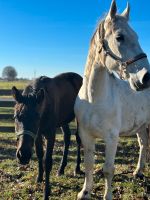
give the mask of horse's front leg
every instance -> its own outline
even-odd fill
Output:
[[[63,126],[62,125],[61,129],[64,135],[64,145],[63,158],[62,158],[60,166],[58,171],[57,174],[59,176],[64,174],[64,170],[67,164],[68,151],[70,143],[70,138],[71,134],[70,129],[68,124],[67,124]]]
[[[87,134],[86,135],[84,130],[80,130],[80,135],[84,150],[84,157],[85,173],[85,179],[84,184],[82,189],[78,195],[78,200],[86,199],[90,199],[90,196],[93,185],[93,172],[94,158],[95,142],[94,138],[91,136]]]
[[[45,187],[44,196],[44,200],[48,200],[49,198],[50,192],[50,188],[51,190],[49,183],[49,178],[52,167],[52,156],[55,140],[55,130],[53,133],[52,131],[50,135],[47,139],[46,149],[44,158],[44,162],[45,178]]]
[[[117,148],[118,142],[118,135],[113,133],[112,133],[108,135],[107,138],[104,139],[106,144],[105,155],[105,162],[103,167],[103,171],[105,179],[105,189],[104,200],[112,200],[112,186],[111,186],[113,175],[114,177],[114,162]]]
[[[137,135],[138,139],[138,141],[140,148],[138,163],[136,169],[133,173],[134,176],[137,177],[143,177],[143,170],[145,166],[147,153],[149,152],[147,152],[148,150],[148,133],[146,129],[146,126],[144,126],[138,131]]]
[[[42,182],[43,180],[43,170],[44,172],[43,167],[43,144],[42,135],[37,134],[39,135],[38,136],[35,142],[35,147],[36,153],[38,160],[38,171],[37,182]]]

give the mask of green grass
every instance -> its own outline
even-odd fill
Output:
[[[14,108],[10,107],[0,107],[0,114],[13,114],[14,112]]]
[[[28,83],[31,81],[0,81],[0,89],[10,89],[14,86],[15,86],[19,89],[24,89],[25,86],[29,84]]]
[[[14,122],[13,119],[11,120],[0,120],[0,126],[9,126],[7,127],[11,126],[14,126]]]
[[[25,166],[21,166],[17,163],[15,155],[16,149],[16,138],[15,133],[0,133],[0,200],[42,200],[44,184],[36,184],[35,180],[37,173],[37,159],[34,153],[33,158],[29,165]],[[139,150],[136,138],[121,138],[118,148],[115,164],[116,169],[114,178],[113,179],[113,200],[150,200],[150,193],[148,198],[147,190],[150,190],[150,173],[149,166],[147,164],[144,172],[145,178],[142,180],[138,179],[134,179],[132,173],[136,166],[138,158],[138,152]],[[63,135],[57,135],[53,157],[53,167],[50,178],[51,182],[52,189],[51,200],[75,200],[78,192],[80,191],[83,185],[84,177],[79,177],[81,176],[74,177],[73,173],[74,171],[76,160],[76,145],[75,138],[76,137],[72,136],[72,140],[69,152],[68,164],[66,168],[64,176],[58,177],[56,175],[62,157],[63,143]],[[91,200],[96,200],[103,196],[104,190],[104,179],[102,174],[94,174],[94,185]],[[101,169],[104,162],[104,144],[102,140],[97,140],[95,156],[95,171]],[[20,89],[24,88],[27,83],[23,82],[9,82],[5,83],[0,82],[0,88],[10,89],[14,84]],[[0,113],[13,113],[13,108],[0,108]],[[0,125],[10,126],[13,125],[13,121],[7,121],[1,120]],[[75,124],[73,121],[70,126],[71,128],[75,128]],[[83,162],[83,150],[82,153],[82,168],[84,171]]]
[[[14,133],[0,133],[0,174],[1,178],[0,185],[0,199],[7,200],[7,199],[18,200],[42,199],[43,191],[43,184],[36,184],[35,180],[37,173],[37,162],[35,154],[32,160],[29,165],[23,167],[18,164],[15,158],[16,144],[16,138]],[[138,149],[137,142],[136,138],[132,138],[126,139],[122,138],[120,141],[116,158],[116,173],[113,180],[113,190],[114,200],[145,200],[147,195],[147,189],[150,185],[150,172],[148,166],[146,166],[145,171],[145,177],[143,180],[137,179],[133,179],[132,173],[135,168],[137,162],[138,156]],[[75,167],[76,157],[76,145],[75,138],[76,137],[72,136],[72,141],[70,149],[69,154],[68,164],[65,171],[65,175],[61,177],[56,177],[57,170],[59,166],[62,155],[63,143],[63,135],[57,135],[55,147],[53,157],[54,161],[51,176],[52,193],[51,198],[53,200],[61,199],[62,200],[75,200],[78,193],[82,187],[85,178],[78,176],[74,178],[73,173]],[[92,193],[92,200],[100,199],[102,197],[104,190],[104,178],[97,174],[94,177],[94,185]],[[95,160],[96,162],[95,166],[95,170],[101,168],[104,161],[104,142],[98,139],[96,147]]]

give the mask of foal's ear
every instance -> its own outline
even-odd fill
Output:
[[[12,88],[12,95],[15,101],[17,101],[19,103],[23,103],[23,97],[19,90],[14,86]]]
[[[38,104],[42,102],[44,98],[45,94],[45,90],[43,88],[41,89],[40,89],[36,95],[36,101]]]
[[[116,0],[115,2],[115,0],[112,0],[111,4],[110,9],[106,18],[111,20],[115,18],[117,10]]]

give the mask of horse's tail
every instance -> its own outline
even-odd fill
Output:
[[[147,128],[147,136],[148,140],[147,147],[147,160],[149,163],[150,159],[150,123]]]

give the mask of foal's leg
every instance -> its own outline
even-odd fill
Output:
[[[49,194],[50,196],[50,191],[49,178],[52,167],[52,155],[54,146],[55,138],[55,130],[53,133],[52,131],[50,135],[47,139],[46,149],[44,157],[44,161],[45,175],[45,187],[44,196],[44,200],[48,200]]]
[[[94,158],[95,142],[94,138],[91,136],[85,133],[85,131],[81,130],[80,131],[80,135],[84,150],[84,157],[85,173],[85,179],[84,184],[82,189],[78,195],[78,200],[85,199],[90,199],[90,195],[93,185],[93,172]]]
[[[43,170],[44,172],[43,167],[43,145],[42,136],[40,135],[39,134],[35,142],[35,144],[36,153],[38,160],[38,171],[37,182],[42,182],[43,180]]]
[[[67,124],[63,126],[62,125],[61,129],[64,135],[64,145],[63,158],[62,158],[60,166],[58,171],[57,174],[59,176],[63,174],[64,174],[64,170],[67,164],[68,151],[70,143],[70,140],[71,132],[68,124]]]
[[[111,188],[112,179],[114,175],[114,170],[115,170],[114,166],[114,162],[117,148],[118,140],[118,135],[112,134],[110,134],[105,140],[106,145],[105,154],[105,162],[103,167],[103,171],[105,179],[105,189],[104,200],[112,200],[112,186]]]
[[[148,134],[145,126],[144,126],[138,131],[137,135],[140,148],[138,163],[136,169],[133,174],[133,175],[137,177],[141,177],[143,176],[142,172],[145,166],[146,161],[146,157],[148,148]]]
[[[78,128],[76,132],[77,133],[75,133],[77,145],[77,157],[76,166],[74,174],[76,175],[77,174],[85,174],[81,171],[80,167],[81,161],[80,149],[81,145],[81,140],[78,133]]]

